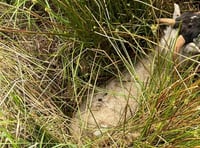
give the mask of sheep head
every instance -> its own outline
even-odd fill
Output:
[[[180,51],[183,47],[185,45],[189,43],[195,42],[193,41],[199,36],[200,32],[199,27],[200,29],[200,12],[186,12],[176,18],[161,18],[156,21],[161,24],[165,24],[170,26],[175,29],[179,29],[179,35],[176,42],[174,50],[174,61],[176,58],[177,53],[180,53]]]

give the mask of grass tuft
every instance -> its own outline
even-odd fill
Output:
[[[50,1],[34,0],[30,1],[26,0],[2,0],[0,4],[0,108],[0,147],[76,147],[80,146],[84,147],[125,147],[129,146],[142,147],[192,147],[199,146],[200,121],[199,114],[200,106],[199,85],[200,87],[199,74],[195,71],[200,60],[193,60],[193,64],[186,68],[181,67],[174,68],[171,60],[167,57],[160,55],[154,59],[155,67],[152,66],[153,74],[149,80],[149,83],[142,88],[143,94],[140,99],[140,108],[135,117],[131,119],[126,123],[114,128],[100,137],[82,137],[82,145],[79,145],[69,133],[69,126],[70,120],[73,115],[78,109],[77,105],[81,103],[91,91],[103,84],[112,77],[120,77],[121,72],[125,69],[134,74],[134,64],[143,57],[148,57],[146,53],[154,51],[155,47],[158,43],[160,35],[156,35],[151,28],[154,23],[155,18],[163,16],[167,17],[171,15],[174,2],[180,3],[183,11],[188,10],[198,10],[199,2],[184,1],[183,3],[178,1],[148,0],[141,1],[137,0],[130,1],[124,0],[93,1],[89,0],[64,0]]]

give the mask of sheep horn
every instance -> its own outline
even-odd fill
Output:
[[[175,19],[165,18],[159,18],[161,19],[157,19],[158,24],[159,23],[163,23],[168,25],[172,25],[172,27],[175,23]]]
[[[185,44],[185,40],[183,36],[181,35],[179,35],[176,42],[174,54],[174,61],[176,58],[176,54],[180,52],[180,50],[183,46]]]

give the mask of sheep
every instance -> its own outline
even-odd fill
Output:
[[[200,12],[185,12],[180,16],[176,18],[171,19],[167,18],[163,18],[156,20],[160,23],[165,23],[172,26],[175,29],[180,28],[179,35],[176,42],[174,53],[174,60],[176,60],[177,54],[182,53],[182,54],[191,52],[195,54],[198,53],[200,53],[199,51],[199,47],[200,29],[199,31],[200,25]],[[184,45],[187,45],[185,49],[184,46]],[[189,50],[188,48],[189,46]],[[182,48],[182,52],[181,50]],[[190,51],[187,51],[188,50]]]
[[[151,67],[154,55],[150,55],[149,58],[144,58],[136,64],[134,70],[134,74],[126,70],[123,74],[121,80],[115,79],[111,80],[106,86],[105,88],[100,89],[97,94],[92,94],[88,96],[87,101],[80,105],[80,109],[72,120],[71,123],[71,132],[74,137],[80,142],[82,135],[87,135],[92,134],[92,136],[98,136],[110,129],[124,122],[130,118],[134,116],[138,109],[139,98],[143,95],[142,91],[142,87],[147,81],[151,74]],[[184,55],[184,52],[192,51],[199,52],[200,43],[197,39],[190,43],[185,41],[185,37],[178,33],[179,28],[175,26],[176,22],[176,18],[178,20],[181,15],[179,6],[176,4],[174,4],[174,8],[173,19],[159,19],[158,22],[161,23],[167,23],[168,26],[164,32],[164,36],[160,39],[160,45],[158,46],[158,50],[162,50],[168,52],[173,52],[173,47],[175,47],[175,56],[180,50]],[[178,37],[177,42],[176,42],[177,35]]]

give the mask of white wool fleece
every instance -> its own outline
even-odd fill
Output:
[[[98,136],[110,129],[116,126],[130,118],[135,116],[135,112],[139,109],[138,104],[139,100],[138,99],[142,94],[142,87],[150,76],[151,74],[151,67],[154,55],[150,54],[149,58],[145,58],[141,60],[135,65],[134,70],[134,74],[130,74],[129,70],[124,72],[121,79],[114,79],[108,82],[106,86],[99,89],[96,94],[92,94],[88,96],[86,101],[81,104],[80,109],[72,120],[71,125],[71,132],[74,137],[80,142],[80,138],[84,135],[89,135]],[[174,29],[169,25],[164,32],[164,36],[162,37],[159,45],[158,50],[163,50],[172,52],[178,35],[178,30]],[[174,10],[173,17],[174,19],[181,15],[179,6],[176,4],[174,4]],[[199,49],[194,43],[186,46],[183,48],[192,48],[193,45],[195,48]]]

